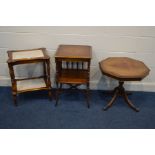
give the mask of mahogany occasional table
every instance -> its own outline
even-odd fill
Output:
[[[129,106],[130,107],[137,112],[140,110],[136,108],[128,98],[127,93],[126,93],[124,88],[123,85],[125,81],[140,81],[149,74],[149,69],[143,62],[133,59],[126,57],[111,57],[104,60],[99,63],[100,68],[103,74],[107,76],[115,79],[119,81],[119,86],[114,89],[114,95],[110,102],[107,105],[103,110],[106,110],[112,106],[118,95],[119,96],[123,96],[124,99]]]
[[[17,98],[16,100],[17,94],[31,91],[42,90],[48,90],[49,98],[51,98],[51,90],[50,71],[50,57],[47,55],[46,50],[45,48],[38,48],[38,49],[20,50],[16,50],[8,51],[8,56],[9,58],[7,62],[8,64],[11,79],[12,87],[12,91],[14,102],[14,103],[17,107]],[[15,78],[14,67],[16,65],[27,64],[31,64],[29,63],[42,63],[43,65],[43,75],[38,77]]]
[[[79,45],[60,45],[57,50],[56,53],[55,57],[56,67],[56,77],[55,79],[57,87],[56,96],[56,105],[58,104],[59,96],[59,95],[62,91],[62,85],[65,84],[70,86],[69,90],[70,89],[77,89],[78,86],[82,85],[86,85],[85,93],[84,93],[86,96],[88,109],[89,107],[89,80],[90,68],[90,64],[92,56],[92,50],[91,46]]]

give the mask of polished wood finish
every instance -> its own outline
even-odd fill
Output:
[[[86,89],[84,91],[86,96],[88,109],[89,107],[89,82],[90,70],[90,66],[92,55],[92,50],[91,46],[79,45],[60,45],[57,50],[55,57],[56,67],[56,77],[55,79],[57,87],[56,96],[56,105],[58,104],[59,96],[62,91],[62,88],[63,84],[66,84],[70,86],[70,89],[77,89],[78,86],[82,85],[86,85]]]
[[[135,107],[129,99],[123,85],[125,81],[140,81],[149,74],[150,70],[143,62],[133,59],[125,57],[111,57],[104,60],[103,60],[99,63],[100,69],[103,74],[107,76],[115,79],[119,81],[119,86],[114,89],[114,94],[112,98],[105,108],[102,109],[105,110],[106,110],[110,108],[111,107],[118,96],[122,96],[126,102],[129,106],[130,107],[137,112],[139,111],[139,109]]]
[[[112,98],[109,103],[108,103],[106,107],[103,108],[103,110],[106,110],[110,108],[111,107],[118,96],[122,96],[128,105],[130,107],[137,112],[139,112],[139,109],[135,107],[129,99],[126,92],[125,91],[124,87],[123,86],[124,82],[119,81],[119,86],[114,89],[114,94]]]
[[[127,81],[137,81],[141,80],[148,75],[150,70],[149,69],[145,64],[141,61],[126,57],[110,57],[100,62],[100,68],[101,68],[103,73],[106,74],[106,75],[119,80],[124,79]]]
[[[55,57],[57,58],[61,58],[64,59],[62,58],[68,59],[66,58],[73,59],[71,58],[75,59],[77,58],[78,59],[91,59],[92,55],[91,48],[91,46],[79,45],[59,45],[59,46],[56,53]]]
[[[52,96],[51,92],[51,88],[50,73],[50,58],[47,54],[46,52],[46,48],[36,48],[38,49],[21,50],[14,50],[8,51],[8,59],[7,64],[8,62],[9,71],[11,79],[12,87],[12,92],[14,103],[17,107],[17,94],[23,93],[26,92],[41,90],[48,90],[48,93],[50,100]],[[43,65],[43,75],[38,77],[18,78],[20,79],[16,78],[14,71],[14,66],[17,65],[25,64],[29,64],[30,63],[42,63]],[[32,79],[32,80],[39,79],[44,79],[45,85],[45,86],[37,88],[34,88],[22,90],[18,90],[17,87],[17,82],[20,81],[24,81],[29,80]],[[41,57],[37,57],[27,58],[17,59],[13,59],[13,54],[16,52],[27,52],[29,54],[28,52],[34,51],[38,50],[42,51],[43,56]]]

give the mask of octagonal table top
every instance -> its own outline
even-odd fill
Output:
[[[104,60],[103,60],[99,63],[102,73],[113,78],[121,80],[121,79],[126,80],[140,80],[147,76],[149,74],[150,70],[145,64],[141,61],[126,57],[110,57]]]

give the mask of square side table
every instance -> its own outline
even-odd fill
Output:
[[[62,85],[65,84],[69,85],[71,87],[68,89],[77,89],[78,86],[82,85],[86,85],[86,89],[85,92],[87,101],[87,105],[89,109],[89,82],[90,68],[90,64],[92,56],[92,50],[91,46],[81,45],[60,45],[57,50],[55,57],[56,67],[56,79],[55,79],[57,87],[56,96],[56,106],[58,103],[59,95],[62,90]]]
[[[50,73],[50,58],[46,53],[46,49],[44,48],[36,48],[38,49],[20,50],[14,50],[8,51],[8,59],[7,64],[8,62],[9,71],[11,79],[12,87],[12,92],[13,96],[14,104],[17,105],[17,94],[23,93],[26,92],[41,90],[48,90],[48,93],[50,100],[52,96],[51,92],[52,86],[51,88]],[[25,64],[29,64],[32,63],[42,63],[43,65],[43,74],[42,76],[34,77],[20,78],[16,78],[14,70],[14,66],[17,65]]]

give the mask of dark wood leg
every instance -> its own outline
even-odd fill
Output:
[[[49,100],[51,101],[52,99],[52,93],[50,88],[48,91]]]
[[[103,92],[104,98],[106,98],[110,96],[112,96],[113,97],[116,91],[117,87],[113,90],[111,91],[105,91]]]
[[[17,106],[18,106],[17,99],[17,94],[15,93],[13,93],[13,97],[14,105]]]
[[[47,71],[46,62],[44,60],[43,65],[43,70],[44,78],[46,85],[48,85],[47,76]]]
[[[119,86],[114,89],[114,95],[110,102],[109,102],[105,108],[102,109],[105,110],[106,110],[110,108],[113,104],[117,97],[118,96],[123,96],[124,99],[129,106],[129,107],[133,109],[134,111],[139,112],[139,109],[135,107],[129,99],[126,92],[125,91],[124,87],[123,86],[124,82],[120,81],[119,82]]]
[[[57,106],[58,105],[59,97],[62,87],[62,85],[61,83],[59,88],[58,84],[57,82],[57,84],[56,97],[56,102],[55,106]]]
[[[108,103],[106,107],[103,108],[104,111],[108,110],[113,104],[116,99],[118,95],[118,89],[115,89],[114,94],[112,98],[109,103]]]
[[[16,106],[18,105],[17,102],[17,83],[15,77],[14,68],[13,70],[13,65],[9,63],[8,65],[9,69],[10,77],[11,77],[12,89],[12,94],[15,107]]]
[[[87,84],[86,88],[87,86],[86,91],[86,97],[87,107],[90,108],[90,102],[89,104],[90,99],[89,101],[90,96],[89,92],[90,94],[89,87],[89,83],[87,83]]]
[[[56,101],[55,108],[58,104],[59,96],[58,97],[59,93],[57,89],[56,91]]]
[[[139,109],[135,107],[129,99],[126,93],[125,92],[124,90],[124,95],[123,96],[125,100],[129,107],[136,111],[137,112],[139,112]]]
[[[46,62],[45,64],[45,62],[43,63],[44,71],[45,80],[47,84],[49,90],[48,91],[49,100],[52,100],[52,95],[51,91],[52,87],[51,86],[50,73],[50,62],[49,58]],[[47,66],[47,71],[46,68],[46,64]]]
[[[132,108],[134,111],[139,112],[139,109],[135,107],[131,101],[129,99],[126,92],[125,91],[124,87],[123,86],[124,82],[119,82],[119,85],[120,95],[123,96],[124,99],[130,108]]]

